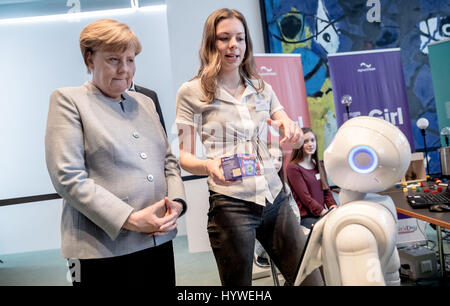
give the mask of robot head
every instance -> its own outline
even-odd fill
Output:
[[[338,130],[332,142],[324,152],[324,165],[329,178],[338,186],[343,189],[364,193],[371,192],[379,192],[391,187],[403,177],[408,168],[410,163],[411,153],[410,145],[404,134],[395,126],[385,120],[373,117],[361,116],[346,121]]]

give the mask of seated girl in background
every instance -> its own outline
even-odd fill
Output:
[[[290,200],[290,204],[293,210],[293,212],[299,223],[300,223],[300,213],[297,205],[291,194],[291,191],[289,187],[285,182],[283,170],[283,163],[284,165],[283,156],[283,152],[279,146],[269,146],[269,152],[272,157],[273,165],[282,183],[284,192],[289,196]],[[269,267],[270,265],[269,261],[269,257],[267,253],[259,242],[260,241],[256,240],[255,245],[255,263],[260,267]]]
[[[301,217],[301,225],[309,229],[311,228],[311,225],[327,212],[326,206],[329,209],[337,206],[328,184],[326,175],[323,163],[319,162],[317,150],[316,136],[310,128],[304,127],[302,130],[304,134],[304,144],[298,149],[293,150],[291,156],[291,160],[286,168],[288,183],[292,191],[293,196],[299,208]]]

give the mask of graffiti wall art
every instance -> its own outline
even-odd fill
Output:
[[[418,151],[424,148],[424,139],[416,124],[417,119],[424,117],[431,123],[427,131],[426,146],[433,151],[440,147],[439,133],[433,89],[429,65],[427,44],[450,38],[450,2],[446,0],[276,0],[261,0],[265,17],[268,51],[272,53],[297,53],[301,54],[309,107],[313,130],[317,131],[320,156],[333,137],[337,129],[334,107],[334,103],[327,61],[328,54],[343,52],[391,48],[401,48],[402,60],[415,147]],[[430,173],[440,172],[439,158],[436,152],[430,154]]]

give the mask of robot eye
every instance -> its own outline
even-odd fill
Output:
[[[363,174],[367,174],[372,172],[378,165],[378,157],[374,150],[367,146],[357,146],[351,150],[349,155],[348,160],[350,166],[355,172]]]

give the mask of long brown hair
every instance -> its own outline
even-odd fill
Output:
[[[243,60],[239,68],[239,73],[243,82],[247,81],[254,86],[250,79],[256,79],[259,85],[255,88],[259,94],[264,90],[264,82],[257,72],[253,56],[253,48],[251,39],[246,21],[244,17],[239,11],[233,9],[223,8],[212,12],[207,19],[204,26],[201,46],[199,52],[200,62],[201,64],[196,77],[200,79],[201,86],[204,96],[204,102],[211,103],[214,99],[216,91],[217,82],[217,78],[222,66],[220,55],[216,47],[216,28],[219,22],[225,19],[236,18],[242,22],[245,30],[245,37],[246,49]]]
[[[322,164],[319,160],[318,155],[318,149],[316,146],[316,150],[312,156],[312,160],[314,161],[315,165],[315,169],[319,172],[321,181],[322,189],[325,190],[329,189],[329,187],[325,170]],[[291,154],[290,163],[298,164],[299,163],[305,158],[304,153],[304,149],[303,151],[304,143],[300,148],[296,149],[293,149]],[[315,134],[310,127],[303,127],[302,130],[303,134],[305,134],[309,132],[313,134],[315,139],[317,140],[317,138]]]

